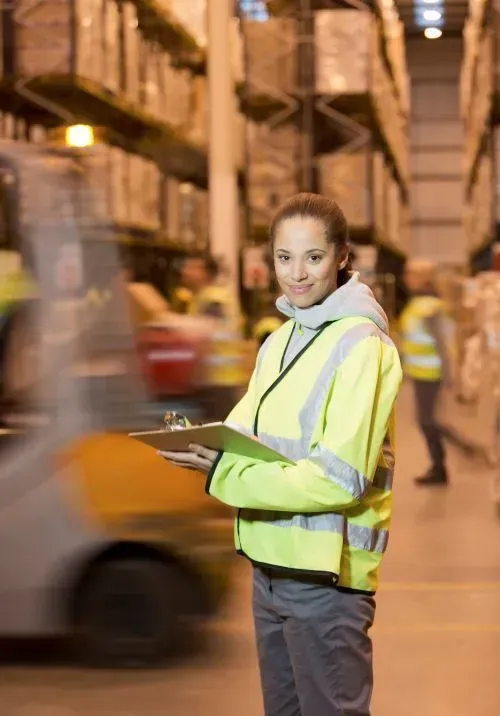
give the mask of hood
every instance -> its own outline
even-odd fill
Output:
[[[380,330],[387,334],[389,329],[387,316],[382,308],[376,300],[370,288],[359,280],[359,273],[355,272],[347,283],[342,286],[326,298],[322,303],[303,309],[293,306],[284,295],[277,299],[276,305],[279,311],[288,317],[294,319],[298,324],[311,329],[318,329],[325,323],[348,317],[361,317],[368,318],[377,325]]]

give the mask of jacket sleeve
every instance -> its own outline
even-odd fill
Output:
[[[377,337],[369,337],[354,346],[334,376],[326,412],[326,423],[321,440],[312,446],[309,456],[292,466],[281,462],[265,463],[227,453],[220,454],[207,480],[207,492],[226,504],[239,508],[310,513],[343,510],[359,503],[370,486],[374,475],[402,378],[401,367],[395,346],[385,344]]]

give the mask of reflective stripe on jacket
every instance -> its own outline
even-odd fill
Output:
[[[402,347],[404,370],[407,375],[415,380],[438,381],[442,378],[442,362],[435,339],[426,324],[426,319],[434,317],[442,312],[442,301],[434,296],[418,296],[411,299],[401,317]]]
[[[344,318],[322,328],[301,353],[282,370],[283,358],[294,326],[291,320],[271,336],[261,350],[247,393],[227,420],[294,461],[295,465],[279,462],[265,463],[228,453],[220,455],[207,481],[207,492],[223,502],[239,509],[235,525],[236,548],[255,563],[304,572],[326,573],[341,586],[371,592],[376,590],[379,566],[388,541],[394,461],[393,454],[393,407],[402,379],[399,357],[393,342],[367,318]]]

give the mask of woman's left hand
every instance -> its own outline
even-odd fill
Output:
[[[199,471],[205,473],[209,473],[214,463],[217,458],[218,452],[196,444],[191,444],[188,452],[158,451],[159,455],[181,468]]]

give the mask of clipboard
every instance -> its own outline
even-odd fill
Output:
[[[261,443],[255,438],[250,437],[223,423],[213,423],[205,425],[171,431],[161,430],[129,433],[129,437],[136,439],[158,450],[167,451],[187,451],[190,444],[198,444],[211,449],[247,457],[266,462],[273,462],[280,461],[291,465],[295,464],[293,461]]]

